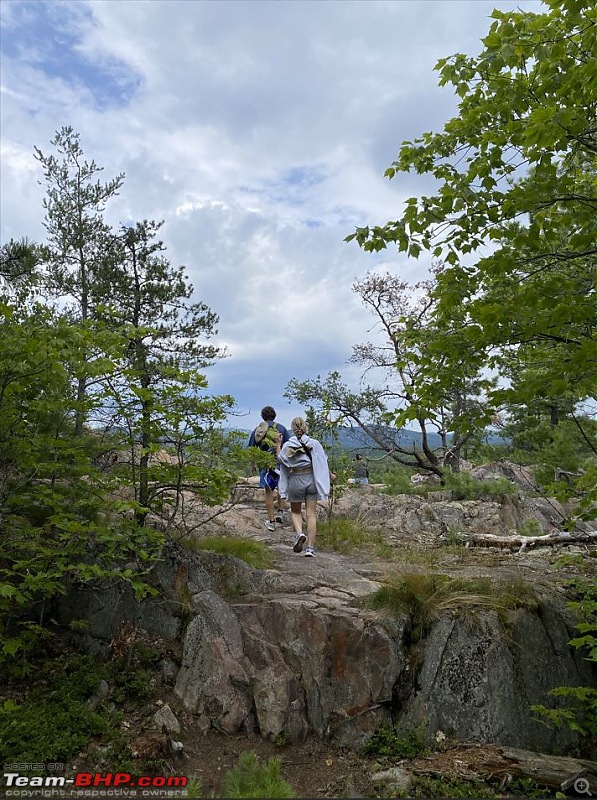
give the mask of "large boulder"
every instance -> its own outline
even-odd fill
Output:
[[[456,739],[513,746],[545,752],[561,751],[575,740],[569,729],[549,729],[539,717],[531,712],[531,705],[548,705],[548,691],[557,686],[595,685],[597,676],[589,663],[581,659],[567,643],[574,634],[566,615],[553,598],[543,600],[537,612],[520,609],[511,613],[506,625],[495,612],[486,612],[472,620],[465,617],[445,617],[434,626],[424,646],[423,663],[415,691],[411,693],[398,716],[402,728],[406,730],[423,725],[431,742],[440,732]]]
[[[299,740],[314,735],[359,748],[381,723],[396,722],[405,730],[424,727],[430,742],[440,732],[457,738],[554,752],[572,744],[575,736],[566,729],[553,731],[532,716],[529,705],[546,703],[549,690],[560,685],[591,685],[596,679],[592,666],[567,644],[575,632],[559,592],[544,592],[536,608],[514,610],[506,617],[492,610],[447,614],[440,618],[423,641],[408,643],[409,617],[390,619],[370,612],[358,600],[380,584],[359,575],[359,567],[341,562],[337,571],[331,555],[319,572],[294,575],[294,593],[288,593],[289,581],[276,582],[265,576],[260,591],[276,587],[279,593],[242,598],[229,604],[202,600],[197,609],[199,616],[189,626],[176,691],[188,709],[208,718],[216,729],[256,732],[266,737]],[[328,586],[321,585],[320,576],[326,573]]]

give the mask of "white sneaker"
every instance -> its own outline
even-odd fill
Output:
[[[266,520],[264,523],[269,532],[274,532],[275,530],[275,521],[271,520]]]
[[[284,512],[280,510],[277,510],[275,518],[275,522],[282,524],[284,523]]]
[[[315,557],[315,551],[313,547],[309,546],[305,549],[305,556],[308,557]]]
[[[304,543],[307,537],[304,533],[297,533],[294,540],[293,545],[293,550],[295,553],[299,553],[302,551]]]

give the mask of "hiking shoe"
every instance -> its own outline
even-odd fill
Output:
[[[284,516],[283,511],[279,510],[277,510],[275,518],[275,522],[282,524],[284,523]]]
[[[315,557],[315,551],[313,547],[309,546],[305,549],[305,556],[308,557]]]
[[[266,520],[265,523],[264,523],[268,531],[273,532],[275,531],[275,521],[273,520]]]
[[[303,533],[296,533],[293,545],[293,550],[295,553],[299,553],[302,551],[304,543],[306,540],[306,535]]]

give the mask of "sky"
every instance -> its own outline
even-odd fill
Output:
[[[413,283],[426,277],[429,259],[414,261],[392,250],[372,255],[343,239],[361,225],[382,224],[399,216],[404,199],[430,189],[424,178],[403,174],[389,182],[382,174],[398,154],[400,144],[430,130],[439,131],[458,109],[452,88],[438,88],[437,60],[458,52],[476,56],[490,27],[492,8],[546,10],[536,0],[151,0],[0,0],[1,47],[0,98],[0,242],[23,237],[43,242],[43,176],[33,148],[50,155],[53,133],[68,125],[78,132],[85,157],[104,167],[103,181],[124,172],[125,183],[107,208],[106,220],[115,227],[146,219],[165,220],[160,233],[173,266],[185,265],[196,296],[220,316],[215,342],[230,354],[206,371],[211,394],[233,394],[237,404],[231,424],[248,430],[258,424],[263,405],[273,405],[283,425],[306,410],[283,397],[290,379],[307,380],[337,369],[354,389],[362,377],[348,362],[355,344],[376,339],[373,320],[351,288],[369,272],[398,274]]]

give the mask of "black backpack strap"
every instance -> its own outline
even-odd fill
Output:
[[[302,439],[298,439],[299,443],[300,443],[302,448],[304,451],[308,456],[312,464],[313,459],[310,451],[302,441]]]

